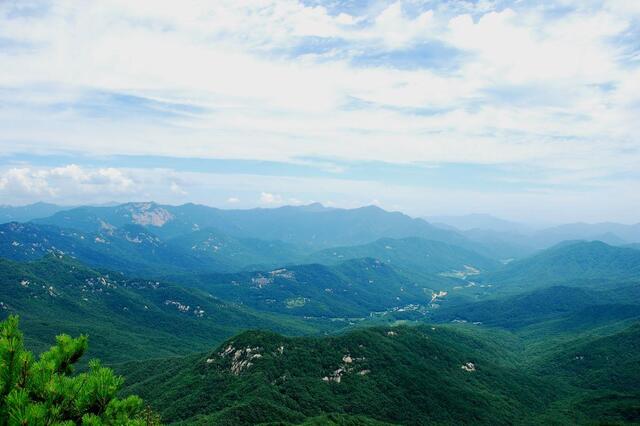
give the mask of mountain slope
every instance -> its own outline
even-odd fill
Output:
[[[39,218],[47,217],[53,215],[58,212],[69,209],[70,208],[47,203],[39,202],[33,204],[22,206],[10,206],[0,205],[0,223],[13,222],[23,222]]]
[[[201,271],[231,272],[244,269],[252,265],[275,265],[289,262],[300,256],[295,247],[276,241],[265,241],[254,239],[237,239],[211,229],[192,232],[168,241],[152,233],[153,229],[139,225],[125,224],[118,227],[104,224],[97,232],[87,232],[71,229],[62,229],[51,225],[12,222],[0,225],[0,256],[16,260],[35,260],[49,253],[63,253],[76,258],[90,265],[140,275],[150,275],[157,276],[164,273],[171,273]]]
[[[288,333],[313,333],[323,326],[319,323],[259,313],[223,302],[207,293],[194,289],[187,289],[153,280],[129,279],[119,273],[95,271],[65,256],[49,256],[38,261],[21,263],[0,259],[0,315],[18,314],[21,318],[21,324],[36,349],[44,348],[57,333],[64,332],[75,335],[86,333],[90,334],[92,355],[107,361],[119,361],[144,357],[177,355],[208,347],[243,329],[260,326]]]
[[[579,329],[591,328],[605,323],[626,320],[630,318],[640,318],[640,283],[629,287],[612,290],[599,290],[561,286],[556,286],[539,289],[526,293],[496,299],[450,306],[445,305],[433,314],[432,319],[442,321],[464,321],[505,328],[511,330],[518,330],[533,324],[544,323],[554,319],[553,328],[548,323],[546,328],[561,332]]]
[[[55,226],[12,222],[0,226],[0,256],[16,260],[34,260],[51,253],[59,253],[71,256],[93,266],[139,274],[162,271],[199,270],[215,269],[214,264],[206,265],[189,253],[170,247],[158,237],[139,225],[126,225],[119,228],[105,227],[95,233],[88,233],[71,229],[61,229]]]
[[[249,306],[261,310],[305,316],[338,317],[360,317],[367,316],[374,311],[380,311],[404,305],[431,302],[432,290],[427,284],[413,281],[398,273],[391,266],[374,259],[366,258],[349,260],[337,265],[329,266],[316,264],[302,265],[294,265],[269,271],[244,272],[232,274],[204,274],[182,277],[183,282],[212,293],[225,300]]]
[[[229,272],[253,267],[266,265],[272,267],[283,264],[291,263],[303,257],[304,253],[299,247],[279,241],[271,241],[254,238],[236,238],[211,228],[191,232],[167,241],[170,246],[197,258],[206,264],[214,264],[216,270]]]
[[[509,359],[504,348],[484,340],[443,327],[412,327],[362,329],[339,336],[324,338],[285,338],[276,334],[260,332],[247,332],[233,338],[211,353],[176,359],[131,363],[119,367],[128,377],[128,391],[138,393],[160,411],[166,421],[188,424],[239,424],[267,422],[301,422],[308,418],[328,413],[363,415],[378,420],[401,424],[511,424],[536,410],[544,408],[554,393],[544,382],[527,376],[512,366],[495,359]]]
[[[412,237],[413,238],[394,239],[384,238],[365,245],[344,247],[336,247],[317,252],[306,258],[311,262],[326,264],[336,264],[350,259],[365,258],[374,258],[392,266],[396,269],[414,277],[424,278],[439,274],[464,269],[466,265],[481,271],[489,271],[499,268],[499,263],[469,250],[439,242]]]
[[[598,419],[600,424],[637,424],[640,420],[640,392],[638,386],[640,382],[640,321],[627,328],[607,336],[586,337],[565,343],[550,351],[546,356],[540,357],[534,367],[541,374],[554,376],[583,390],[560,401],[557,405],[560,411],[580,411],[593,420]],[[558,412],[552,411],[551,418]]]
[[[611,246],[599,241],[590,242],[568,242],[556,246],[531,257],[510,263],[506,267],[499,271],[485,275],[482,280],[498,286],[505,290],[511,290],[540,287],[580,280],[619,281],[640,280],[640,251],[629,248]]]
[[[120,227],[129,224],[141,225],[162,238],[172,238],[185,235],[191,232],[209,228],[216,229],[232,237],[279,241],[315,250],[336,246],[358,245],[368,243],[384,237],[391,238],[417,237],[444,242],[480,252],[493,253],[493,248],[470,240],[458,233],[433,226],[421,219],[415,219],[398,212],[388,212],[377,207],[371,206],[354,209],[331,209],[316,205],[295,207],[291,206],[269,209],[227,210],[192,204],[177,206],[160,205],[153,203],[130,203],[111,207],[82,207],[61,212],[44,219],[38,219],[37,223],[49,224],[64,228],[76,229],[85,232],[96,232],[106,225]]]

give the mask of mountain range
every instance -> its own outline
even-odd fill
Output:
[[[338,209],[314,205],[270,209],[224,210],[198,205],[167,206],[151,202],[67,208],[39,204],[18,209],[0,208],[8,221],[0,225],[0,318],[19,314],[29,349],[41,353],[57,333],[89,334],[90,357],[99,357],[126,378],[124,394],[137,393],[169,424],[373,425],[410,424],[620,424],[640,422],[638,383],[640,312],[640,252],[634,239],[635,226],[611,224],[573,225],[538,230],[484,216],[471,216],[456,225],[433,223],[373,207]]]

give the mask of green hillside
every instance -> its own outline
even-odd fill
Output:
[[[190,424],[242,424],[268,422],[300,423],[327,413],[361,415],[378,420],[401,424],[512,424],[524,419],[533,412],[544,410],[554,397],[555,391],[546,381],[528,376],[512,363],[508,349],[491,341],[446,327],[423,326],[414,328],[405,327],[364,329],[333,337],[321,338],[289,338],[266,332],[247,332],[230,339],[211,353],[180,358],[131,363],[118,367],[128,378],[127,392],[138,393],[156,408],[167,422]]]
[[[399,271],[416,278],[430,278],[439,274],[464,270],[466,266],[470,266],[479,271],[489,271],[497,269],[500,265],[497,261],[485,257],[473,251],[454,246],[438,241],[433,241],[414,237],[399,239],[383,238],[371,243],[357,246],[335,247],[317,252],[306,258],[312,262],[326,264],[336,264],[350,259],[365,258],[374,258],[392,266]]]
[[[429,281],[414,281],[406,277],[387,264],[375,259],[366,258],[348,260],[336,265],[328,266],[318,264],[302,265],[294,265],[269,271],[244,272],[232,274],[203,274],[179,277],[186,283],[212,293],[225,300],[249,306],[256,309],[294,315],[324,317],[364,317],[375,311],[382,311],[411,304],[428,304],[431,300],[433,291],[441,286],[444,279],[436,277]]]
[[[581,392],[572,393],[557,404],[563,410],[579,411],[593,419],[597,419],[603,424],[640,423],[640,360],[640,321],[612,335],[580,338],[559,346],[538,359],[535,368],[542,374],[551,375],[564,382],[579,388]]]
[[[313,333],[334,325],[251,311],[247,308],[226,303],[201,290],[191,289],[152,280],[130,279],[118,273],[97,271],[86,267],[71,258],[50,255],[41,260],[23,263],[0,259],[0,313],[3,318],[11,314],[20,315],[23,328],[30,339],[29,343],[36,351],[43,348],[59,333],[64,332],[72,335],[89,334],[91,341],[91,354],[109,362],[181,354],[208,348],[243,329],[255,327],[267,328],[290,334]]]
[[[640,316],[640,284],[613,290],[599,290],[562,286],[556,286],[539,289],[526,293],[476,302],[450,305],[446,305],[433,313],[432,318],[441,321],[463,321],[505,328],[511,330],[517,330],[532,324],[540,323],[553,319],[565,318],[566,322],[575,319],[592,325],[609,317],[613,320],[619,320]],[[569,322],[564,325],[569,327]]]
[[[63,229],[50,225],[12,222],[0,225],[0,256],[16,260],[33,260],[38,259],[49,253],[60,253],[75,257],[79,260],[92,266],[121,271],[142,276],[199,271],[231,272],[247,268],[253,265],[268,265],[272,266],[289,262],[299,256],[296,248],[277,241],[264,241],[256,239],[237,239],[213,230],[194,231],[184,236],[169,240],[164,239],[153,233],[154,229],[138,225],[126,224],[119,227],[105,226],[94,232],[87,232],[71,229]]]
[[[614,285],[618,281],[640,280],[640,251],[629,248],[611,246],[599,241],[590,242],[567,242],[541,252],[534,256],[510,263],[500,270],[482,277],[483,282],[490,283],[504,291],[517,291],[565,283],[578,280],[587,283],[591,280],[598,286],[602,286],[604,282],[609,281]]]
[[[509,241],[473,229],[466,235],[373,207],[352,210],[332,209],[316,205],[273,209],[221,210],[199,205],[164,206],[153,203],[131,203],[115,206],[73,208],[29,223],[0,224],[0,319],[19,314],[29,348],[38,353],[59,333],[90,335],[90,357],[98,356],[127,378],[123,395],[139,393],[168,424],[199,425],[457,425],[620,424],[640,422],[639,384],[640,252],[634,248],[612,246],[604,243],[567,241],[528,257],[503,263],[493,259],[499,251],[482,243],[496,237],[505,250]]]
[[[210,269],[229,272],[243,269],[256,268],[262,266],[273,267],[294,262],[303,257],[304,251],[299,247],[276,240],[271,241],[254,238],[238,238],[232,237],[215,229],[209,228],[207,229],[199,230],[168,240],[169,245],[179,251],[187,253],[196,258],[204,264],[214,266]]]

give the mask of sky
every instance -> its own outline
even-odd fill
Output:
[[[640,0],[471,1],[401,0],[300,0],[132,1],[127,0],[67,1],[0,0],[0,204],[24,204],[36,201],[79,204],[150,200],[173,204],[193,202],[225,208],[272,207],[316,202],[346,208],[372,204],[417,216],[486,213],[524,222],[640,222]]]

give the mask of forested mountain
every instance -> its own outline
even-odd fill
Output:
[[[223,210],[198,205],[166,206],[153,203],[129,203],[121,205],[73,208],[25,223],[13,221],[0,225],[0,316],[20,315],[27,346],[37,352],[46,349],[56,333],[89,334],[89,358],[97,355],[127,377],[126,393],[140,394],[170,424],[295,424],[320,425],[459,424],[565,424],[640,422],[636,384],[637,325],[640,321],[640,251],[633,246],[613,246],[601,241],[564,241],[543,251],[534,233],[525,238],[509,224],[493,221],[494,230],[439,228],[419,219],[373,207],[345,210],[314,205],[271,209]]]
[[[288,263],[295,263],[304,256],[305,250],[297,246],[277,240],[266,240],[255,238],[234,238],[216,229],[208,228],[189,233],[169,240],[168,244],[174,248],[198,259],[201,264],[212,265],[210,269],[220,271],[233,271],[264,266],[276,266]]]
[[[166,421],[187,424],[239,424],[269,422],[301,423],[308,418],[327,413],[361,415],[396,424],[511,424],[522,421],[534,411],[544,410],[554,398],[554,391],[545,380],[528,376],[516,367],[508,352],[492,341],[444,327],[412,327],[364,329],[329,338],[291,338],[263,332],[249,332],[236,336],[209,353],[177,359],[157,360],[120,366],[120,371],[129,377],[128,389],[155,403]]]
[[[489,282],[507,291],[512,291],[547,286],[575,281],[581,281],[586,285],[595,281],[597,285],[603,285],[606,281],[614,285],[619,281],[640,280],[640,251],[629,248],[611,246],[599,241],[590,242],[565,242],[528,258],[509,263],[506,267],[498,271],[488,274],[481,279],[485,282]]]
[[[583,413],[586,418],[601,424],[637,424],[640,420],[640,392],[638,386],[640,378],[640,322],[610,335],[580,338],[560,345],[537,359],[535,368],[542,374],[552,376],[581,390],[577,392],[571,392],[558,405],[570,407]],[[548,415],[546,421],[553,421],[554,416]]]
[[[72,229],[63,229],[49,225],[11,222],[0,226],[0,252],[3,257],[16,260],[35,260],[51,253],[63,254],[74,257],[89,265],[140,274],[154,271],[205,270],[209,267],[215,268],[214,264],[204,264],[188,252],[170,246],[148,230],[138,225],[126,225],[120,228],[110,227],[93,233],[89,233]]]
[[[162,238],[173,238],[186,235],[195,231],[211,228],[233,237],[285,242],[303,248],[318,250],[330,247],[366,244],[381,238],[395,238],[416,237],[443,242],[473,250],[491,257],[506,250],[498,245],[494,247],[470,240],[457,232],[433,226],[421,219],[415,219],[398,212],[389,212],[374,206],[351,209],[326,208],[318,204],[298,207],[288,206],[269,209],[225,210],[194,204],[175,206],[160,205],[153,203],[129,203],[110,207],[81,207],[57,213],[47,218],[39,219],[35,222],[88,232],[97,232],[106,227],[119,227],[132,224],[141,225]]]
[[[448,279],[441,277],[435,277],[429,281],[414,281],[398,273],[393,267],[376,259],[365,258],[348,260],[333,266],[328,266],[317,264],[295,265],[268,271],[243,272],[232,274],[207,274],[184,277],[184,283],[195,286],[217,295],[223,299],[247,305],[260,310],[306,316],[335,317],[359,317],[368,316],[371,312],[380,311],[412,304],[428,304],[432,299],[432,294]]]
[[[279,264],[291,262],[302,255],[293,246],[277,241],[266,241],[254,239],[241,239],[230,237],[221,232],[210,230],[195,231],[184,236],[166,240],[153,233],[154,229],[138,225],[125,224],[119,227],[106,226],[95,232],[86,232],[74,229],[64,229],[51,225],[11,222],[0,226],[0,256],[16,260],[34,260],[50,253],[60,253],[72,256],[92,266],[101,267],[139,275],[159,275],[165,273],[204,271],[229,272],[247,268],[253,265],[264,265],[275,266]]]
[[[595,322],[603,323],[634,318],[640,319],[640,283],[609,290],[574,287],[556,286],[539,289],[523,294],[472,303],[467,303],[443,308],[435,312],[433,318],[440,321],[462,321],[482,324],[486,326],[496,326],[512,330],[518,330],[529,325],[550,320],[565,321],[567,329],[573,328],[567,323],[582,319],[586,326],[593,326]]]
[[[259,423],[300,424],[318,416],[339,415],[348,424],[367,424],[365,419],[400,424],[578,424],[632,422],[640,419],[637,403],[638,326],[634,325],[611,335],[570,337],[562,343],[549,345],[544,352],[532,355],[520,341],[503,334],[459,326],[425,325],[416,327],[368,328],[328,338],[288,338],[272,333],[248,332],[234,337],[211,352],[179,358],[127,363],[117,368],[130,379],[126,392],[138,393],[158,407],[165,420],[173,424],[224,424],[235,425]]]
[[[324,264],[336,264],[350,259],[365,258],[375,258],[413,277],[427,278],[444,273],[464,270],[466,265],[483,273],[500,268],[500,263],[470,250],[465,249],[437,241],[427,240],[420,238],[412,237],[410,238],[396,239],[384,238],[365,245],[329,248],[312,254],[306,260]]]
[[[112,361],[182,354],[209,347],[242,329],[260,327],[296,334],[311,333],[335,326],[283,316],[276,317],[224,302],[208,293],[198,290],[147,279],[130,279],[118,273],[90,269],[69,257],[60,255],[49,255],[41,260],[23,263],[0,259],[0,313],[3,318],[11,314],[20,315],[23,328],[31,339],[28,343],[37,350],[47,346],[57,333],[64,332],[72,335],[89,334],[91,341],[91,355]]]

